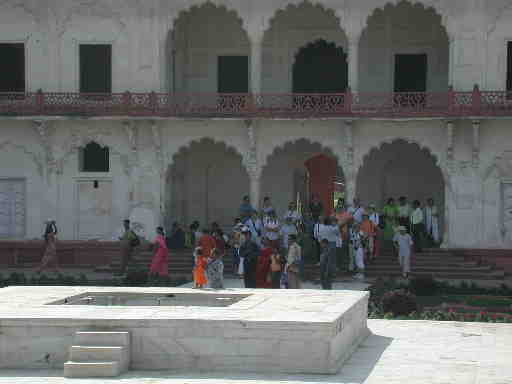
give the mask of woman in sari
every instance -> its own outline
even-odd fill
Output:
[[[156,249],[150,267],[150,275],[154,277],[163,277],[168,276],[168,250],[165,239],[164,231],[162,227],[157,227],[156,232],[157,234],[153,244],[153,249]]]
[[[53,266],[55,272],[59,272],[58,260],[56,250],[57,233],[58,231],[54,220],[47,220],[44,237],[45,243],[45,251],[40,265],[36,272],[39,273],[45,269],[49,266]]]
[[[382,217],[384,221],[384,232],[383,236],[385,241],[392,241],[395,234],[395,228],[397,224],[398,215],[399,211],[394,199],[393,198],[389,198],[386,204],[383,209],[383,215]]]

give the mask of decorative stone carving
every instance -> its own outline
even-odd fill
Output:
[[[123,127],[127,135],[130,148],[132,152],[132,154],[135,158],[137,155],[137,136],[138,132],[137,127],[135,121],[131,120],[127,121],[123,121]]]
[[[164,165],[163,162],[164,161],[162,149],[162,138],[161,129],[158,125],[156,121],[152,120],[151,123],[151,129],[153,144],[155,149],[156,159],[158,163],[158,168],[162,171]]]
[[[38,134],[42,144],[44,150],[45,158],[45,164],[47,171],[48,176],[57,171],[57,163],[54,157],[51,143],[50,134],[50,128],[47,121],[41,120],[36,120],[32,123],[34,123],[35,129]]]
[[[91,17],[101,18],[111,20],[117,25],[119,30],[123,30],[126,26],[125,22],[122,19],[121,11],[118,11],[119,5],[107,0],[74,0],[71,5],[65,8],[64,15],[58,18],[57,19],[57,31],[60,37],[64,34],[75,18],[80,17],[84,18]]]

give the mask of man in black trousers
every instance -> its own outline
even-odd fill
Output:
[[[241,259],[243,258],[244,264],[244,280],[245,288],[256,288],[256,270],[258,258],[260,251],[259,247],[252,239],[251,233],[248,228],[244,228],[242,234],[244,237],[244,241],[240,248],[239,254]]]

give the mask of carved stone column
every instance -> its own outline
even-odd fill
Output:
[[[454,143],[455,127],[453,122],[451,121],[447,121],[446,124],[447,138],[446,157],[447,169],[451,172],[453,172],[454,166]]]
[[[151,131],[155,155],[156,164],[158,171],[160,187],[159,210],[160,215],[159,222],[163,223],[166,214],[165,209],[165,169],[164,158],[162,148],[162,137],[161,130],[156,121],[152,119],[151,124]]]
[[[259,210],[261,189],[261,168],[259,164],[257,153],[257,142],[254,125],[252,120],[246,120],[245,123],[247,130],[249,146],[248,152],[245,157],[245,163],[247,171],[249,175],[250,183],[250,199],[253,206],[256,210]]]
[[[258,36],[251,39],[251,93],[256,95],[261,93],[262,73],[262,36]]]
[[[480,120],[475,120],[472,122],[473,132],[473,139],[472,160],[472,164],[473,168],[478,168],[480,164]]]

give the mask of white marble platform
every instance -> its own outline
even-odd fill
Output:
[[[512,355],[512,324],[500,324],[416,321],[368,320],[368,324],[371,334],[361,345],[336,375],[300,375],[260,373],[212,372],[195,373],[173,372],[157,372],[137,371],[128,373],[114,380],[120,384],[295,384],[403,384],[512,384],[512,365],[509,360]],[[63,379],[61,370],[0,370],[0,384],[104,384],[106,379]]]
[[[203,295],[229,294],[250,296],[228,307],[164,306],[133,307],[80,305],[46,305],[67,297],[89,293],[113,292],[166,294],[171,293],[197,293],[199,291],[185,288],[122,288],[100,287],[9,287],[0,290],[0,368],[61,368],[68,357],[68,351],[74,332],[96,330],[130,331],[132,338],[131,368],[137,370],[186,370],[190,372],[221,371],[335,374],[343,363],[369,334],[367,327],[367,292],[345,291],[257,290],[228,289],[221,291],[201,291]]]

